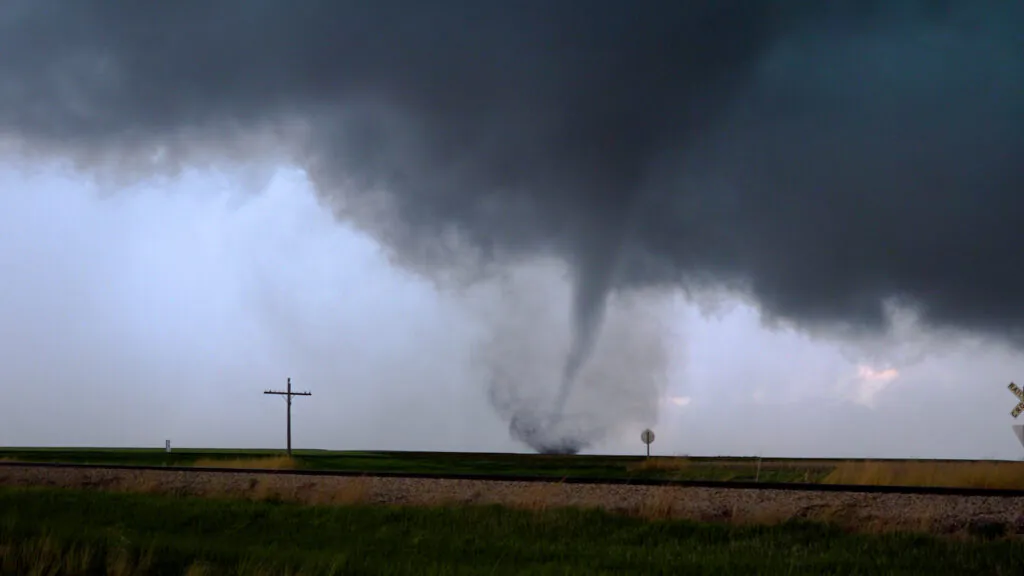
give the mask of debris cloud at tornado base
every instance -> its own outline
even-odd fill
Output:
[[[575,282],[569,345],[554,376],[541,378],[551,390],[550,405],[530,416],[505,413],[521,436],[540,437],[569,421],[573,399],[594,393],[586,386],[588,364],[600,361],[602,319],[615,296],[653,287],[688,290],[722,287],[745,293],[767,318],[821,333],[881,333],[888,328],[887,306],[896,301],[912,304],[925,325],[1021,341],[1024,299],[1016,266],[1017,225],[1024,214],[1024,47],[1024,3],[993,0],[727,0],[612,2],[441,0],[309,1],[300,8],[269,1],[129,5],[95,0],[50,3],[9,0],[0,9],[0,146],[25,154],[70,157],[85,169],[129,177],[231,159],[302,165],[338,217],[374,235],[398,264],[434,276],[456,271],[470,278],[541,257],[567,262]]]
[[[564,265],[548,260],[507,268],[501,278],[489,280],[477,289],[487,296],[472,300],[484,335],[476,350],[476,369],[486,383],[489,400],[499,415],[509,423],[510,436],[539,452],[569,454],[599,445],[602,440],[636,432],[657,422],[659,402],[666,395],[669,373],[669,348],[678,353],[683,342],[669,333],[671,298],[660,292],[615,293],[608,298],[602,330],[594,340],[591,359],[580,366],[571,389],[564,386],[564,362],[575,342],[573,320],[564,312],[576,297],[564,274]]]

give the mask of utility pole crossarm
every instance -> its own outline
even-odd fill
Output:
[[[290,458],[292,453],[291,444],[291,405],[293,396],[312,396],[311,392],[307,391],[301,392],[293,392],[291,388],[291,379],[287,378],[287,388],[285,391],[267,390],[263,391],[265,395],[276,395],[285,396],[287,407],[287,418],[286,422],[287,430],[287,453]]]

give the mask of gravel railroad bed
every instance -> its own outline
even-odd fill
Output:
[[[0,467],[0,486],[48,486],[170,493],[181,495],[275,498],[314,504],[370,503],[404,505],[475,504],[502,504],[533,509],[570,506],[605,508],[609,511],[653,517],[670,517],[717,521],[773,522],[789,518],[828,520],[869,529],[905,529],[955,533],[971,527],[997,523],[1008,526],[1011,532],[1024,535],[1024,497],[885,494],[620,485],[593,485],[550,483],[409,478],[304,476],[288,474],[230,473],[203,471],[120,470],[77,468],[38,468],[7,465]]]

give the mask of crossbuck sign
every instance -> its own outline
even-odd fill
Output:
[[[1013,410],[1012,409],[1011,416],[1016,419],[1024,410],[1024,391],[1014,383],[1012,381],[1007,388],[1018,398],[1019,402]]]

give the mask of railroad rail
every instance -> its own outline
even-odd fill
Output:
[[[775,491],[868,493],[881,494],[936,495],[967,497],[1005,497],[1024,498],[1024,489],[976,488],[965,488],[930,486],[871,485],[854,485],[776,482],[681,480],[645,478],[607,478],[574,476],[483,474],[393,472],[338,470],[229,468],[215,467],[102,464],[43,462],[0,461],[0,467],[5,467],[179,472],[187,473],[198,472],[251,475],[288,475],[330,477],[365,477],[518,482],[579,484],[590,485],[621,485]]]

